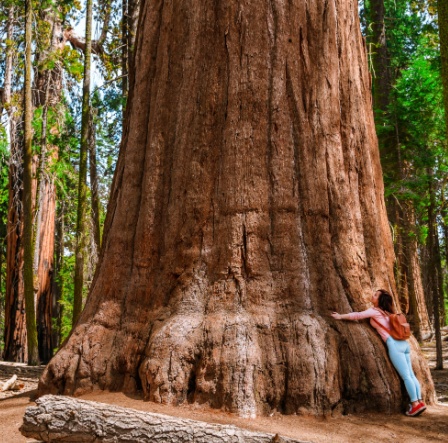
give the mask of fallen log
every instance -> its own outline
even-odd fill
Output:
[[[70,397],[47,395],[35,401],[38,406],[28,407],[25,412],[23,424],[20,428],[21,433],[26,437],[46,442],[54,442],[58,441],[84,443],[111,442],[123,442],[142,443],[146,442],[169,443],[185,443],[189,442],[202,443],[305,443],[305,442],[272,434],[248,431],[231,425],[213,424],[159,414],[145,412],[96,402],[75,399]]]

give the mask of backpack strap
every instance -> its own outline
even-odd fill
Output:
[[[391,335],[391,331],[384,326],[379,323],[375,318],[371,317],[371,321],[372,320],[379,326],[384,330],[390,335]]]
[[[391,314],[386,311],[385,311],[378,307],[374,307],[373,309],[375,309],[381,313],[385,316],[390,317]]]

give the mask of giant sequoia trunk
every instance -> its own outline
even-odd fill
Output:
[[[274,410],[286,412],[326,412],[334,408],[396,410],[402,399],[399,379],[389,363],[382,341],[367,324],[336,322],[329,315],[332,309],[347,312],[366,308],[373,288],[394,288],[393,251],[383,197],[382,177],[371,106],[370,81],[355,1],[195,1],[186,6],[181,2],[146,1],[142,5],[124,137],[113,185],[100,261],[87,304],[68,342],[48,366],[40,382],[40,392],[80,393],[93,388],[131,390],[142,388],[147,399],[165,403],[200,402],[249,416]],[[423,382],[424,397],[431,400],[434,391],[426,365],[413,340],[415,369]]]

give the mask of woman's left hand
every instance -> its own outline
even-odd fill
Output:
[[[334,319],[339,320],[341,320],[341,314],[337,313],[338,312],[333,312],[331,315]]]

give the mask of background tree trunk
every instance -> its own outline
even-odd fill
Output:
[[[19,125],[19,119],[15,114],[16,110],[11,103],[12,68],[13,64],[13,52],[11,46],[8,44],[5,65],[5,76],[3,96],[3,102],[7,111],[10,148],[9,175],[8,184],[9,188],[8,213],[6,231],[6,282],[5,305],[5,321],[4,340],[5,346],[2,358],[8,361],[27,362],[26,330],[23,285],[23,251],[21,243],[21,234],[23,227],[23,218],[21,202],[22,198],[21,184],[23,179],[22,174],[22,141],[17,132]],[[14,5],[11,5],[8,10],[7,39],[11,42],[13,38],[14,23],[16,15]]]
[[[38,364],[38,349],[36,325],[36,318],[34,292],[33,257],[34,253],[33,232],[33,185],[32,181],[33,155],[32,143],[33,135],[32,124],[33,108],[31,90],[32,64],[31,56],[32,34],[32,19],[33,11],[32,0],[26,0],[25,5],[25,79],[24,92],[25,96],[24,105],[24,145],[23,168],[23,252],[24,260],[23,271],[25,302],[27,338],[28,357],[27,361],[29,365],[34,365]]]
[[[399,304],[402,311],[409,315],[412,331],[419,340],[424,336],[428,336],[431,330],[423,289],[420,263],[415,232],[415,212],[413,202],[402,197],[398,190],[386,199],[389,220],[394,231],[395,271]],[[371,26],[370,47],[372,63],[373,81],[373,96],[375,115],[377,125],[381,160],[385,177],[394,185],[398,184],[406,175],[406,165],[400,154],[400,143],[397,119],[389,117],[389,121],[395,119],[395,127],[388,129],[382,127],[392,112],[391,99],[392,85],[394,80],[390,65],[390,59],[387,46],[387,38],[385,22],[385,0],[371,0],[369,6],[370,10],[369,19]]]
[[[121,58],[123,80],[122,81],[122,89],[123,97],[126,99],[128,95],[129,81],[129,68],[132,64],[135,41],[140,5],[140,0],[122,0],[122,60]]]
[[[54,278],[53,283],[52,296],[53,294],[52,307],[52,312],[53,320],[56,326],[55,328],[52,328],[52,343],[54,348],[59,348],[61,341],[62,315],[62,308],[60,302],[62,297],[63,283],[61,278],[58,279]],[[60,275],[61,270],[63,269],[64,249],[64,202],[59,202],[56,208],[57,216],[56,215],[55,242],[54,275]]]
[[[333,322],[330,311],[346,312],[368,308],[372,290],[383,287],[394,292],[393,250],[383,196],[382,174],[375,132],[365,48],[360,32],[357,5],[355,1],[261,2],[252,0],[182,4],[154,0],[145,2],[141,12],[123,143],[117,166],[105,226],[101,257],[86,306],[69,340],[50,363],[40,381],[40,392],[80,393],[95,387],[131,391],[142,387],[147,399],[165,403],[199,402],[251,416],[276,410],[284,412],[326,412],[337,409],[397,411],[402,401],[401,385],[378,336],[367,323]],[[424,399],[433,400],[433,388],[429,371],[415,341],[411,339],[415,370],[421,379]]]
[[[428,274],[428,283],[430,294],[432,301],[433,316],[436,344],[436,369],[440,370],[443,369],[442,341],[441,334],[441,327],[444,323],[443,279],[441,265],[441,261],[437,228],[435,196],[434,181],[432,169],[428,169],[428,189],[430,202],[428,209],[428,226],[429,228],[427,240],[427,246],[429,259]]]
[[[23,178],[22,159],[22,141],[17,136],[17,118],[11,117],[10,122],[11,137],[10,141],[11,151],[9,170],[9,204],[7,230],[7,256],[5,311],[5,323],[4,340],[5,346],[2,358],[7,361],[28,362],[26,335],[25,304],[23,278],[23,256],[22,233],[23,228],[22,183]]]
[[[52,334],[51,330],[52,322],[52,302],[55,208],[55,193],[54,178],[48,166],[57,159],[57,147],[47,145],[47,131],[58,131],[56,125],[48,127],[47,111],[49,107],[55,108],[61,99],[62,85],[62,70],[59,62],[51,69],[44,68],[48,57],[54,56],[54,52],[65,45],[59,22],[55,17],[55,10],[39,10],[40,24],[45,22],[46,31],[39,34],[36,44],[35,63],[37,67],[34,77],[32,102],[35,108],[42,107],[42,133],[40,142],[41,148],[40,157],[32,152],[31,191],[33,231],[33,287],[36,310],[38,350],[40,360],[45,363],[49,361],[53,353]],[[16,130],[20,128],[17,125],[12,133],[11,145],[12,156],[11,167],[11,183],[14,188],[10,192],[10,230],[12,235],[8,236],[10,263],[8,272],[10,284],[7,291],[10,307],[16,306],[10,312],[14,311],[13,318],[17,317],[21,310],[16,308],[23,305],[23,248],[23,209],[21,205],[22,194],[20,187],[23,180],[22,166],[17,166],[23,159],[21,150],[18,146]],[[13,328],[18,327],[24,322],[11,321],[5,336],[26,338],[20,331],[15,332]],[[7,358],[22,361],[22,356],[15,357],[7,348],[4,353]],[[18,347],[16,342],[11,348]]]
[[[89,155],[89,171],[90,177],[91,199],[91,209],[93,229],[93,235],[96,248],[96,257],[100,251],[101,242],[100,202],[99,198],[98,175],[97,170],[96,147],[96,139],[94,117],[95,110],[92,108],[89,114],[89,139],[88,143]]]
[[[89,124],[91,108],[90,103],[90,77],[92,41],[91,42],[92,33],[92,0],[86,0],[86,37],[84,55],[84,66],[81,133],[79,169],[78,202],[76,233],[76,249],[75,253],[76,259],[75,266],[74,289],[73,325],[75,325],[82,310],[84,277],[84,262],[86,250],[87,230],[87,161],[89,145]]]
[[[47,135],[49,131],[58,131],[57,123],[49,127],[47,116],[49,108],[55,109],[62,98],[62,66],[58,61],[52,69],[41,69],[39,61],[45,62],[48,57],[54,56],[55,52],[62,49],[65,45],[66,41],[63,35],[61,24],[54,9],[40,11],[40,20],[50,27],[50,32],[42,33],[39,44],[43,51],[36,55],[38,59],[36,63],[38,67],[35,78],[35,88],[34,102],[36,107],[42,107],[42,125],[41,148],[38,171],[36,180],[37,184],[35,212],[37,220],[35,230],[35,252],[34,263],[36,308],[38,335],[39,357],[43,363],[47,363],[52,358],[54,345],[52,341],[53,293],[55,227],[56,203],[56,190],[54,180],[54,175],[51,171],[51,166],[58,158],[58,147],[48,144]]]

